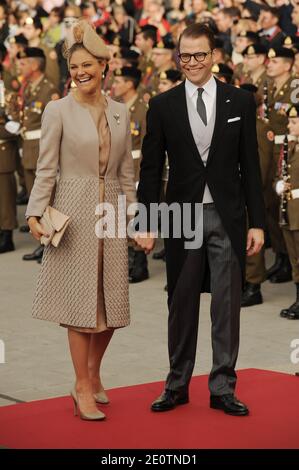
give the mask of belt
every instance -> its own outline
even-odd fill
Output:
[[[132,150],[132,155],[133,159],[139,159],[141,155],[141,150]]]
[[[292,198],[292,199],[296,199],[299,198],[299,189],[293,189],[295,190],[291,190]]]
[[[41,138],[41,129],[36,130],[28,131],[23,132],[23,136],[24,140],[37,140]]]
[[[284,143],[285,135],[275,135],[274,142],[275,144],[279,144],[280,145]],[[292,141],[296,141],[297,139],[297,137],[292,135],[288,135],[288,142]]]

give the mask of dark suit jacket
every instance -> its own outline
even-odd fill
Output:
[[[206,167],[203,163],[194,140],[189,122],[185,91],[185,82],[169,91],[155,97],[151,100],[147,116],[147,133],[143,141],[141,171],[138,192],[139,201],[143,203],[149,208],[150,203],[157,203],[159,199],[162,173],[166,150],[169,158],[169,178],[166,196],[166,203],[179,202],[202,202],[205,184],[208,184],[213,200],[239,260],[244,276],[245,270],[246,244],[246,207],[248,212],[250,228],[265,228],[265,219],[256,130],[256,108],[253,96],[251,93],[223,83],[217,80],[216,111],[215,126]],[[174,287],[186,255],[183,238],[167,240],[168,282]],[[228,120],[239,116],[241,118],[230,123]],[[206,284],[204,290],[208,290]]]

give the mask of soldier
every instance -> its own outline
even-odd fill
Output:
[[[175,45],[170,37],[164,37],[157,45],[153,50],[152,55],[152,59],[154,63],[155,69],[153,73],[148,81],[145,85],[145,89],[152,96],[158,93],[158,87],[160,79],[160,74],[170,69],[176,68],[175,67],[174,59],[173,54],[175,49]]]
[[[245,30],[239,32],[237,36],[236,35],[235,45],[232,56],[234,63],[236,64],[234,68],[234,75],[233,82],[237,85],[244,83],[248,83],[248,75],[249,77],[247,66],[243,59],[243,53],[246,48],[251,44],[256,44],[259,40],[258,34],[251,31],[243,31]],[[235,60],[240,60],[237,64]]]
[[[37,161],[39,153],[39,142],[41,131],[41,120],[42,114],[46,105],[50,100],[59,98],[59,94],[54,86],[45,76],[46,62],[46,58],[42,49],[33,47],[28,47],[22,52],[18,53],[19,64],[20,70],[26,81],[28,83],[24,91],[24,101],[20,116],[21,134],[23,139],[22,156],[22,161],[24,169],[25,182],[28,195],[30,194],[34,181]],[[39,248],[29,255],[24,255],[23,260],[37,260],[41,258],[42,248]]]
[[[289,133],[297,139],[288,143],[285,139],[285,152],[279,165],[275,187],[276,192],[280,198],[280,222],[282,225],[282,231],[286,244],[292,267],[292,278],[295,283],[296,289],[296,298],[294,303],[289,307],[280,311],[280,316],[289,319],[299,319],[299,147],[298,143],[299,135],[299,104],[292,106],[288,113],[289,122],[288,125]]]
[[[9,78],[5,88],[21,95],[22,91],[22,82],[23,78],[20,74],[17,64],[18,61],[17,56],[18,52],[22,52],[28,45],[28,41],[23,34],[19,34],[8,39],[9,48],[8,46],[9,58]],[[16,169],[18,176],[18,184],[21,188],[17,196],[17,205],[26,205],[28,201],[28,196],[27,194],[24,176],[24,171],[21,160],[19,150],[16,157]],[[18,110],[16,106],[15,110],[18,114]],[[12,116],[12,120],[16,118],[16,116]]]
[[[265,63],[267,56],[268,49],[264,45],[258,44],[252,44],[247,47],[243,52],[244,59],[244,63],[246,66],[247,72],[246,79],[246,83],[251,83],[257,87],[258,89],[257,93],[260,95],[263,95],[263,89],[266,83],[269,79],[267,76]]]
[[[15,250],[15,247],[13,241],[13,230],[17,227],[16,208],[16,182],[14,173],[16,169],[16,158],[18,150],[16,136],[12,134],[5,129],[5,125],[8,119],[7,114],[7,99],[6,92],[4,88],[4,83],[2,80],[0,83],[0,233],[0,253],[3,253]]]
[[[149,74],[154,70],[154,65],[152,59],[152,53],[153,49],[156,45],[157,41],[157,27],[150,25],[145,25],[137,31],[136,39],[135,40],[135,44],[141,53],[139,61],[139,68],[143,75]]]
[[[263,96],[259,94],[257,86],[250,84],[244,84],[240,87],[254,93],[257,106],[257,135],[259,155],[265,205],[267,206],[267,201],[269,197],[269,192],[272,188],[272,181],[269,177],[270,173],[271,162],[273,157],[273,141],[271,128],[268,121],[264,116],[263,101]],[[246,281],[245,288],[242,295],[241,306],[246,307],[256,305],[263,303],[263,300],[261,292],[261,285],[266,279],[265,249],[264,248],[257,254],[246,258]]]
[[[269,106],[268,110],[270,126],[273,132],[274,143],[274,147],[272,163],[270,170],[272,180],[274,180],[276,174],[278,162],[281,154],[284,137],[287,131],[288,118],[286,113],[291,105],[291,95],[294,90],[292,86],[293,78],[291,74],[294,58],[294,52],[290,49],[281,47],[271,48],[268,53],[267,76],[272,80],[268,87],[268,100]],[[272,190],[267,209],[267,221],[272,248],[275,254],[275,260],[274,264],[267,272],[268,279],[273,283],[286,282],[291,280],[291,267],[282,233],[278,223],[279,217],[279,199],[274,190]]]
[[[135,173],[135,179],[137,185],[139,178],[141,155],[141,149],[142,143],[146,130],[146,117],[147,107],[143,100],[138,95],[137,91],[141,78],[141,71],[134,67],[125,67],[115,71],[115,79],[113,85],[113,93],[116,99],[120,99],[125,103],[130,114],[130,120],[132,140],[132,154],[134,159]],[[149,277],[147,258],[143,250],[134,248],[129,245],[129,282],[134,283],[141,282]]]
[[[23,33],[27,40],[30,47],[34,47],[42,49],[45,55],[46,59],[46,67],[45,74],[51,83],[58,89],[60,84],[60,75],[57,54],[55,50],[51,49],[42,42],[41,36],[43,29],[41,21],[39,17],[35,16],[34,18],[30,18],[30,17],[25,20],[24,29]]]

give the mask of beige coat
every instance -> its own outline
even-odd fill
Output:
[[[89,110],[77,102],[73,96],[69,95],[61,100],[49,102],[43,115],[39,157],[35,182],[28,205],[26,216],[41,216],[49,203],[59,170],[53,206],[71,217],[71,221],[58,248],[48,246],[45,250],[37,287],[33,308],[33,317],[80,327],[96,327],[97,316],[98,270],[98,254],[99,240],[94,232],[98,218],[95,214],[99,198],[99,142],[98,133]],[[127,197],[127,205],[136,201],[133,160],[131,153],[130,123],[126,106],[109,99],[105,112],[111,135],[111,149],[105,179],[105,201],[110,202],[117,209],[118,195],[123,194]],[[105,307],[108,327],[123,327],[129,323],[127,239],[123,238],[104,238],[103,283]],[[119,224],[125,225],[126,220],[123,206]]]

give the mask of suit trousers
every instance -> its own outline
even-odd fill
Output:
[[[209,388],[212,395],[221,395],[234,392],[236,381],[235,365],[237,360],[239,345],[240,309],[242,286],[242,277],[240,265],[214,204],[212,203],[203,205],[203,244],[201,248],[188,250],[185,261],[169,303],[168,338],[170,369],[166,382],[166,389],[178,391],[186,391],[190,382],[195,362],[198,331],[200,296],[204,275],[206,260],[209,264],[211,280],[211,307],[213,364],[209,379]]]

